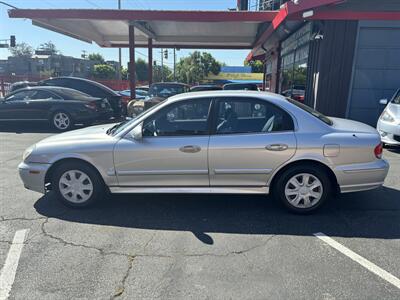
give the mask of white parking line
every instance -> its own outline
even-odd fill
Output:
[[[21,230],[17,230],[15,234],[4,265],[1,271],[0,278],[0,300],[6,300],[9,296],[10,291],[15,278],[16,272],[18,266],[19,260],[27,233],[30,229],[25,229]]]
[[[327,244],[340,252],[370,271],[393,285],[399,289],[400,289],[400,279],[371,262],[349,249],[323,233],[319,232],[320,233],[314,233],[314,237],[315,236]]]

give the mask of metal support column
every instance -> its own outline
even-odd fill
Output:
[[[129,27],[129,78],[131,95],[131,99],[135,99],[136,97],[136,89],[135,62],[135,26],[130,24]]]
[[[266,89],[266,76],[267,66],[267,62],[266,57],[264,57],[263,62],[263,78],[262,87],[262,91],[265,91]]]
[[[148,82],[149,86],[152,84],[153,80],[153,58],[152,54],[153,54],[152,40],[150,37],[148,40]]]

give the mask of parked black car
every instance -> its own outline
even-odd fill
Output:
[[[191,92],[204,91],[209,91],[222,90],[222,87],[221,87],[217,85],[198,85],[196,86],[192,86],[190,89]]]
[[[134,117],[142,112],[172,96],[190,91],[190,86],[186,84],[182,83],[174,82],[160,82],[151,84],[148,94],[145,99],[140,100],[136,99],[133,100],[128,103],[128,117]]]
[[[103,99],[107,99],[111,106],[114,112],[114,117],[118,119],[122,114],[122,96],[117,93],[111,89],[104,85],[94,81],[82,78],[72,77],[55,77],[57,78],[52,78],[39,82],[39,85],[53,86],[57,86],[71,88],[82,92],[94,97],[102,98]]]
[[[253,83],[228,83],[224,85],[223,86],[223,90],[250,90],[257,91],[259,90],[257,84]]]
[[[69,130],[76,124],[90,124],[96,121],[110,119],[114,112],[106,99],[96,98],[72,89],[60,87],[47,87],[41,86],[39,87],[31,87],[20,89],[8,95],[4,98],[0,99],[0,122],[23,121],[47,121],[58,130],[63,131]]]

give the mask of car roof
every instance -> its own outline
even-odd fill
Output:
[[[81,93],[83,92],[70,88],[55,86],[28,86],[30,87],[25,87],[14,91],[12,94],[23,91],[36,90],[47,90],[56,93],[57,93],[57,91],[63,92],[61,91],[72,91]]]
[[[176,85],[189,86],[188,84],[177,82],[155,82],[157,83],[152,83],[151,86],[156,85]]]
[[[62,79],[66,79],[79,81],[83,81],[87,83],[92,84],[102,89],[112,93],[115,94],[116,94],[116,92],[107,86],[95,81],[84,78],[68,76],[61,76],[57,77],[52,77],[41,81],[44,82],[45,82],[49,80]]]

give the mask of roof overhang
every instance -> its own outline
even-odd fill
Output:
[[[277,15],[276,11],[251,12],[247,11],[167,11],[133,10],[70,9],[11,9],[9,13],[10,18],[24,18],[31,19],[33,24],[89,43],[95,42],[102,47],[129,47],[129,25],[133,25],[135,29],[135,47],[147,47],[149,39],[152,39],[152,45],[156,48],[197,48],[220,49],[252,49],[254,44],[258,37]]]

